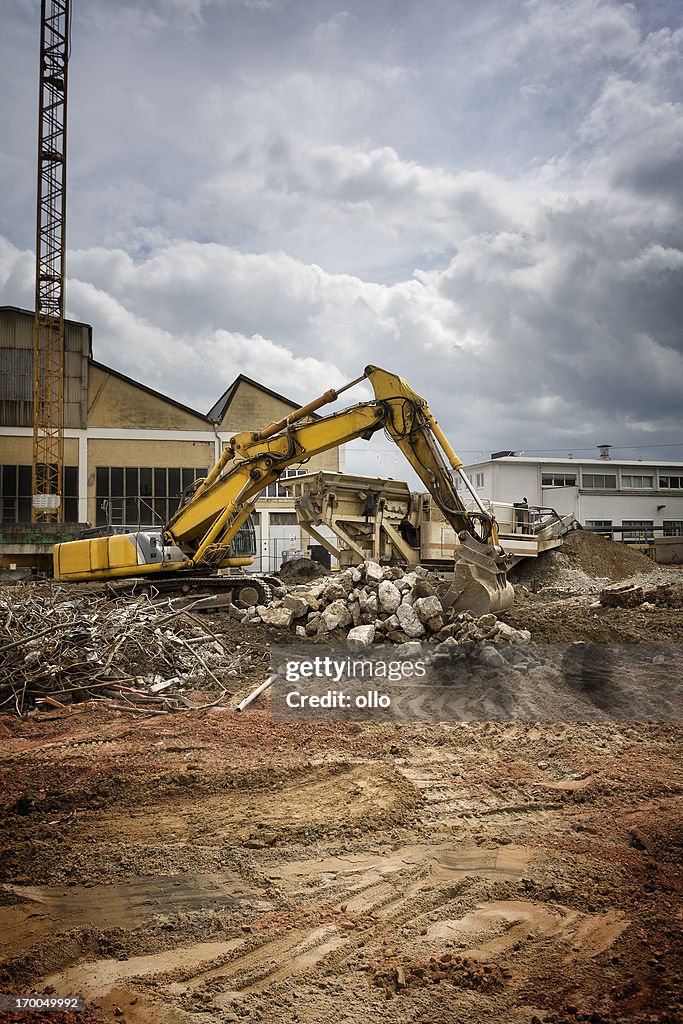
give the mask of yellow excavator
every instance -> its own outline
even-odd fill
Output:
[[[322,452],[358,438],[366,439],[383,429],[409,461],[456,533],[455,562],[449,604],[460,610],[499,611],[513,604],[513,590],[506,577],[507,559],[499,544],[495,519],[482,503],[424,399],[414,392],[401,377],[370,364],[361,377],[336,390],[330,390],[288,416],[255,432],[236,433],[226,444],[222,455],[208,475],[185,493],[176,514],[161,528],[81,539],[54,545],[54,578],[63,581],[104,580],[135,577],[157,581],[170,576],[189,578],[216,570],[250,565],[254,555],[250,515],[261,492],[286,469]],[[372,385],[376,398],[324,416],[313,414],[365,379]],[[474,500],[475,511],[467,511],[456,490],[452,473],[457,473]]]

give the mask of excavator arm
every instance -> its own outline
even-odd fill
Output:
[[[466,531],[485,542],[497,543],[495,521],[483,508],[477,513],[468,512],[459,498],[443,452],[455,471],[461,473],[462,463],[451,447],[424,400],[398,376],[369,365],[364,374],[374,388],[376,399],[315,420],[300,421],[322,405],[335,400],[340,392],[329,392],[285,419],[254,433],[247,432],[233,436],[212,473],[200,484],[188,502],[180,508],[166,528],[166,540],[177,545],[197,541],[193,557],[195,563],[220,565],[239,526],[264,488],[277,479],[286,468],[359,437],[366,438],[383,428],[404,454],[433,496],[456,532]]]
[[[354,439],[370,437],[383,428],[405,455],[460,537],[464,563],[484,559],[483,572],[493,574],[492,590],[505,590],[507,605],[512,588],[506,585],[494,520],[484,509],[463,472],[461,462],[449,444],[423,398],[416,394],[401,377],[370,365],[362,376],[339,390],[331,390],[286,417],[255,432],[239,432],[228,441],[222,455],[207,477],[196,485],[158,536],[148,532],[70,542],[55,546],[55,577],[61,579],[86,579],[144,575],[221,567],[232,563],[231,546],[240,527],[249,516],[260,493],[287,468]],[[313,413],[365,378],[372,386],[376,398],[333,414],[311,418]],[[450,470],[459,473],[480,506],[477,513],[468,512],[458,497]],[[487,600],[488,608],[501,602]]]

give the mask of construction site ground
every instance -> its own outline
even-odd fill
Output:
[[[83,1013],[45,1015],[44,1020],[138,1024],[325,1023],[462,1022],[510,1024],[581,1021],[673,1024],[683,1019],[681,726],[668,724],[276,724],[270,718],[267,695],[239,716],[231,708],[267,675],[268,642],[282,638],[216,614],[210,628],[254,651],[248,668],[237,678],[231,705],[160,716],[134,715],[94,702],[0,718],[3,827],[0,842],[0,992],[86,996]],[[683,614],[678,608],[595,609],[596,594],[604,582],[641,572],[654,579],[676,573],[643,563],[591,567],[583,538],[553,555],[555,565],[527,567],[516,581],[517,602],[505,619],[541,642],[683,642]],[[39,1013],[0,1013],[0,1021],[36,1021]]]

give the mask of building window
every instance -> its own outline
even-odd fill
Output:
[[[683,520],[663,520],[663,536],[683,536]]]
[[[683,489],[683,476],[677,476],[665,475],[659,474],[659,487],[662,489]]]
[[[32,467],[28,465],[0,466],[0,521],[7,523],[31,522],[32,500]],[[78,522],[78,466],[65,466],[63,472],[63,522],[74,523]]]
[[[616,489],[616,474],[582,473],[582,484],[584,488],[591,489]]]
[[[653,520],[622,520],[623,531],[622,536],[622,540],[643,541],[650,541],[654,539],[653,528]]]
[[[207,475],[206,468],[96,467],[96,526],[109,525],[137,526],[158,525],[167,522],[178,509],[182,492],[196,480]]]
[[[269,522],[272,527],[277,526],[296,527],[298,524],[296,513],[271,511],[269,514]]]
[[[569,474],[554,472],[542,474],[542,486],[576,487],[576,474]]]
[[[585,524],[585,528],[589,530],[595,530],[599,531],[604,530],[611,530],[612,526],[612,520],[600,519],[593,520],[586,520]]]
[[[283,479],[306,475],[308,470],[287,469],[280,474],[280,479],[272,483],[267,486],[262,493],[262,497],[275,498],[287,498],[292,499],[292,496],[279,481]]]
[[[482,473],[475,473],[475,488],[483,488],[485,479],[485,475],[482,471]]]
[[[652,475],[630,474],[623,474],[622,472],[621,479],[622,488],[638,488],[643,489],[648,488],[652,488],[654,479]]]

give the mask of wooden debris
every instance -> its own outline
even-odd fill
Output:
[[[252,651],[244,644],[236,652],[204,625],[203,619],[188,612],[187,600],[162,597],[152,600],[148,595],[107,597],[99,593],[67,590],[59,586],[26,584],[0,587],[0,710],[22,715],[38,705],[62,708],[71,703],[94,699],[117,702],[109,706],[137,713],[160,714],[200,707],[183,695],[183,691],[196,686],[219,694],[217,703],[232,695],[228,684],[244,667],[249,667]]]

